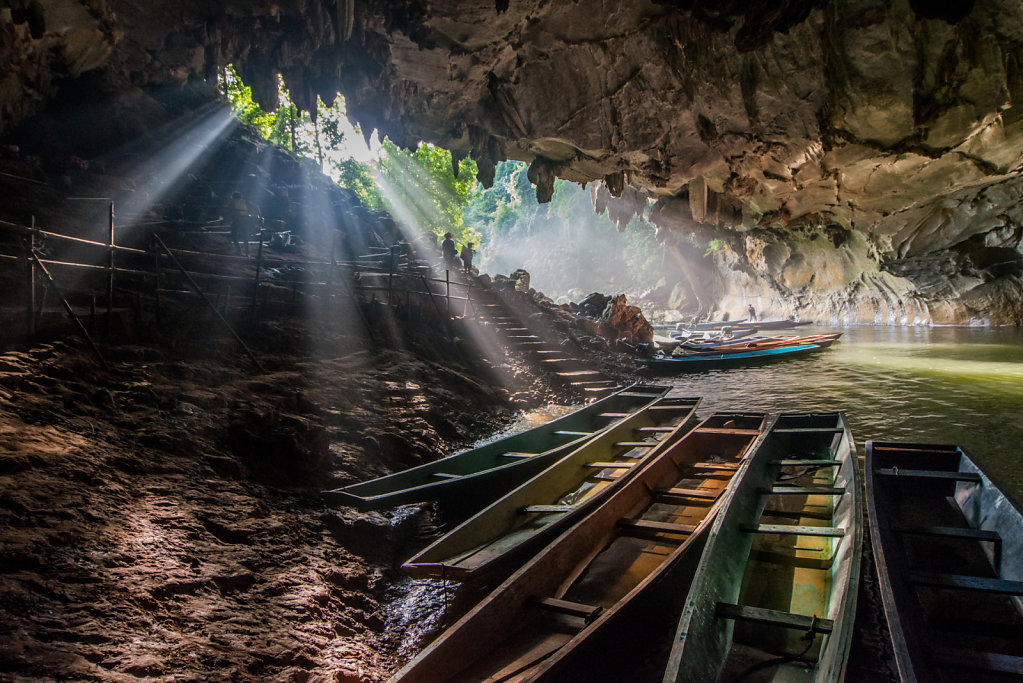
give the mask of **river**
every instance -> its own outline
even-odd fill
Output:
[[[867,439],[961,444],[1018,501],[1023,501],[1023,339],[1023,330],[1016,328],[910,327],[849,326],[835,327],[799,327],[799,335],[840,331],[844,334],[831,348],[803,358],[755,367],[708,371],[652,380],[675,385],[672,395],[702,396],[700,418],[716,411],[762,410],[772,412],[845,411],[861,457]]]

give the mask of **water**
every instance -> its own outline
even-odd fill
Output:
[[[967,448],[979,463],[1019,501],[1023,501],[1023,380],[1023,330],[1015,328],[819,327],[799,327],[800,335],[842,330],[844,336],[830,348],[803,358],[756,367],[717,370],[652,380],[676,385],[672,395],[701,396],[700,418],[717,411],[845,411],[861,456],[867,439],[959,444]]]

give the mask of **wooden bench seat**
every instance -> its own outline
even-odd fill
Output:
[[[727,603],[717,603],[716,615],[721,618],[743,621],[765,625],[777,626],[802,631],[808,631],[812,630],[817,633],[830,634],[834,628],[834,624],[832,620],[777,610]]]

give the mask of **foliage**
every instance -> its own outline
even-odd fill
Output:
[[[379,179],[384,186],[382,190],[385,204],[395,216],[408,214],[417,229],[441,235],[450,230],[459,242],[479,242],[479,234],[465,223],[464,211],[478,185],[475,179],[476,164],[469,160],[462,160],[458,177],[454,176],[451,152],[428,143],[421,143],[414,152],[400,149],[388,139],[383,144],[383,153],[378,164]]]
[[[373,209],[382,209],[386,205],[377,184],[373,178],[371,166],[351,158],[334,161],[338,184],[354,191],[364,205]]]
[[[722,239],[711,239],[708,243],[707,248],[704,254],[705,257],[715,253],[724,252],[726,244]]]

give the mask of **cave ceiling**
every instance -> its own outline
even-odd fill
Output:
[[[0,76],[0,134],[39,113],[68,85],[87,75],[124,94],[213,77],[224,64],[233,64],[263,104],[274,105],[278,72],[301,107],[343,93],[351,116],[367,131],[377,129],[402,146],[428,140],[476,160],[485,185],[500,159],[526,160],[541,200],[549,196],[554,178],[601,183],[597,199],[623,221],[650,198],[660,202],[655,213],[682,223],[742,230],[831,225],[865,234],[878,254],[903,260],[947,249],[979,235],[1002,246],[1018,246],[1023,179],[1023,4],[1016,0],[921,2],[843,1],[491,1],[297,0],[255,1],[15,0],[0,12],[0,58],[10,66]]]

